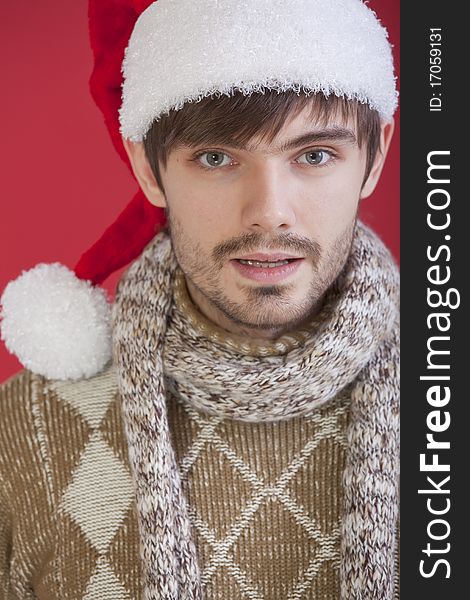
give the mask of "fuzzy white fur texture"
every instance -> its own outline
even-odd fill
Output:
[[[369,104],[386,122],[391,119],[398,104],[391,48],[386,31],[373,12],[360,0],[200,0],[159,0],[149,6],[139,17],[130,39],[122,66],[124,78],[120,116],[122,137],[141,142],[153,121],[173,109],[178,110],[187,102],[196,102],[210,95],[231,95],[237,90],[246,95],[267,90],[331,94]]]
[[[101,371],[112,358],[111,333],[111,310],[104,291],[101,287],[93,287],[90,282],[78,279],[72,271],[59,263],[47,264],[42,263],[23,273],[7,285],[1,298],[1,338],[10,352],[16,355],[25,367],[36,373],[51,379],[76,379],[89,377]]]

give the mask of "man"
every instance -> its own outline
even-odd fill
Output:
[[[396,97],[389,44],[374,15],[358,0],[280,2],[259,0],[249,2],[160,0],[143,12],[132,32],[123,67],[124,81],[120,119],[123,145],[148,204],[166,212],[168,228],[141,240],[138,256],[119,283],[112,314],[113,363],[109,364],[106,309],[99,291],[55,267],[42,265],[8,286],[3,296],[2,336],[28,368],[2,388],[0,570],[5,598],[106,598],[189,599],[262,598],[393,599],[397,593],[398,449],[398,289],[396,265],[377,237],[356,219],[359,203],[374,190],[391,140]],[[23,301],[45,289],[46,327],[31,328]],[[48,306],[60,303],[69,321],[54,325]]]

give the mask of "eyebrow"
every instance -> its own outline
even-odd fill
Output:
[[[352,130],[340,127],[335,127],[317,131],[313,131],[302,134],[283,143],[280,147],[270,150],[268,154],[276,154],[286,152],[300,147],[327,141],[348,143],[349,144],[356,144],[357,142],[356,136]],[[251,148],[244,148],[248,150]]]
[[[319,143],[329,141],[338,143],[357,144],[357,140],[356,136],[352,130],[338,126],[304,133],[291,139],[286,141],[279,146],[267,151],[267,155],[275,155],[290,151],[300,147]],[[205,140],[203,145],[207,146],[214,145],[221,145],[240,150],[244,150],[249,152],[255,150],[256,146],[250,143],[241,143],[233,139],[225,140],[215,138],[211,140]]]

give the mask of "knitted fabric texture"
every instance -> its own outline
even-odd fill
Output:
[[[198,600],[205,597],[184,494],[172,444],[166,409],[166,375],[170,376],[180,395],[198,410],[225,418],[247,421],[267,422],[311,415],[348,385],[352,385],[351,415],[348,427],[348,447],[344,479],[344,501],[341,540],[341,600],[390,600],[393,596],[394,565],[393,552],[398,514],[398,308],[397,271],[389,254],[374,234],[358,223],[350,256],[343,272],[330,291],[326,305],[319,318],[320,325],[305,344],[283,356],[260,357],[246,356],[206,341],[196,333],[189,335],[181,327],[174,309],[173,286],[177,265],[168,236],[160,233],[121,280],[114,308],[114,351],[136,494],[141,542],[144,596],[145,600]]]
[[[115,369],[113,365],[103,373],[80,381],[52,381],[24,370],[0,387],[0,598],[28,600],[141,600],[142,594],[137,517]],[[207,599],[215,600],[339,600],[340,524],[343,490],[341,481],[346,457],[346,432],[351,400],[349,387],[309,417],[264,423],[248,423],[202,414],[181,398],[167,393],[168,420],[192,523]]]

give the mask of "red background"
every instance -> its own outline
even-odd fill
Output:
[[[8,281],[39,262],[61,262],[72,268],[84,250],[91,246],[130,200],[137,186],[126,167],[113,149],[102,119],[88,92],[88,79],[93,66],[87,28],[87,0],[17,0],[0,3],[0,54],[3,58],[0,110],[2,129],[0,155],[2,170],[2,190],[0,232],[0,294]],[[381,181],[373,195],[363,203],[361,215],[382,237],[399,260],[399,114],[396,114],[397,128]],[[389,31],[389,38],[394,47],[396,71],[399,76],[399,0],[371,0],[370,4]],[[0,341],[0,382],[22,367]],[[112,295],[119,272],[108,279],[105,286]]]

